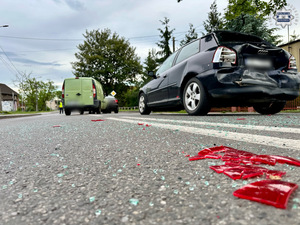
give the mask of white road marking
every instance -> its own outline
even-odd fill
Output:
[[[175,122],[183,124],[202,125],[207,126],[222,127],[235,128],[252,130],[269,131],[275,132],[294,133],[299,133],[300,135],[300,129],[298,128],[275,127],[267,126],[260,126],[244,124],[238,124],[218,123],[207,122],[193,121],[174,120],[164,119],[147,118],[133,117],[123,117],[123,118],[140,120],[144,119],[149,121],[166,122]]]
[[[196,134],[213,137],[218,138],[222,138],[232,140],[264,145],[288,149],[295,149],[300,150],[300,140],[289,139],[252,134],[246,133],[241,133],[218,130],[201,128],[199,128],[188,126],[174,125],[170,124],[155,122],[151,122],[150,124],[156,127],[165,129],[176,130],[187,133]],[[150,118],[144,119],[146,118],[138,118],[130,117],[136,120],[124,118],[116,117],[107,117],[106,119],[136,124],[139,122],[148,123],[145,121],[151,121]],[[163,122],[165,121],[160,121]],[[182,122],[184,121],[179,121]]]

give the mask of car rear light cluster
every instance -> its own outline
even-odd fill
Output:
[[[64,98],[64,85],[63,83],[62,90],[62,98]]]
[[[118,100],[116,98],[115,103],[118,103]]]
[[[94,83],[93,85],[93,96],[95,99],[96,95],[96,89]]]
[[[213,61],[211,62],[216,63],[222,63],[222,62],[234,64],[236,63],[236,55],[235,51],[232,50],[226,47],[218,47],[215,52],[214,54]]]
[[[297,70],[296,60],[294,56],[291,55],[289,59],[289,62],[288,69],[296,69]]]

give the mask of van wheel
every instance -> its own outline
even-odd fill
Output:
[[[71,110],[67,109],[65,109],[65,115],[67,116],[71,115]]]
[[[80,114],[83,115],[84,114],[84,110],[80,110]]]
[[[263,115],[274,114],[278,113],[285,107],[286,101],[282,101],[284,102],[279,102],[263,103],[255,105],[252,107],[256,110],[255,111]]]
[[[186,111],[191,115],[205,115],[210,111],[210,107],[209,105],[207,92],[205,90],[201,82],[196,78],[193,78],[189,80],[185,86],[183,94],[183,104]]]

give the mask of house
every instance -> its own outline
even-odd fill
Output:
[[[287,51],[292,54],[295,58],[296,60],[296,64],[299,72],[300,66],[300,39],[297,40],[295,40],[288,43],[279,45],[278,47],[279,47]]]
[[[6,85],[1,83],[0,84],[0,111],[16,111],[19,104],[19,94],[15,91]]]
[[[288,43],[279,45],[278,47],[280,47],[285,50],[292,54],[295,57],[296,61],[296,65],[298,69],[298,73],[300,70],[300,39],[298,39],[293,41],[292,41]],[[300,96],[296,99],[291,101],[287,101],[287,103],[285,109],[300,109]]]

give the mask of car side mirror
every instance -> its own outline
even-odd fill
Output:
[[[148,76],[153,77],[155,80],[156,78],[156,76],[154,71],[148,71]]]

